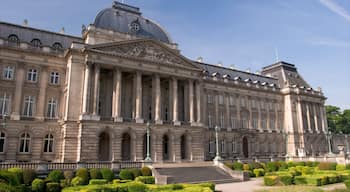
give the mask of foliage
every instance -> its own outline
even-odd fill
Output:
[[[251,166],[248,164],[243,164],[243,169],[244,171],[248,171],[251,170]]]
[[[141,171],[142,176],[152,176],[152,172],[151,168],[147,167],[143,167],[142,166]]]
[[[81,177],[77,176],[73,178],[71,182],[72,185],[75,186],[79,186],[84,185],[84,181]]]
[[[285,185],[291,185],[293,182],[293,176],[291,175],[286,175],[288,174],[284,175],[280,175],[279,177],[282,184],[283,183]]]
[[[41,179],[37,178],[33,180],[32,183],[32,187],[31,185],[32,191],[37,192],[45,192],[45,182]]]
[[[73,171],[64,171],[64,177],[65,179],[64,183],[65,187],[68,186],[72,185],[71,184],[72,179],[74,176],[74,175]]]
[[[266,167],[266,172],[273,172],[278,170],[278,167],[276,162],[267,162]]]
[[[350,189],[350,180],[345,180],[344,183],[346,185],[347,189]]]
[[[60,186],[60,184],[56,182],[48,182],[50,183],[46,183],[46,192],[59,192],[61,191]]]
[[[20,168],[12,168],[8,169],[8,171],[14,174],[17,179],[17,180],[19,184],[23,184],[23,170]]]
[[[288,167],[287,163],[283,161],[279,161],[279,165],[280,165],[278,170],[281,171],[287,170],[288,168]]]
[[[92,179],[89,181],[89,185],[101,185],[106,184],[109,182],[105,179]]]
[[[0,181],[0,191],[3,192],[17,192],[18,190],[13,186],[9,185],[5,183],[1,183]]]
[[[24,169],[23,172],[23,183],[26,185],[30,185],[35,178],[36,177],[36,173],[35,170],[31,169]]]
[[[336,170],[337,163],[327,162],[320,162],[318,166],[318,169],[321,170]]]
[[[0,178],[1,182],[7,184],[15,186],[20,184],[18,178],[18,177],[15,173],[4,170],[1,170],[0,173]]]
[[[236,170],[243,170],[243,164],[239,162],[234,162],[233,165],[233,169]]]
[[[131,182],[129,183],[128,184],[128,192],[144,192],[146,189],[146,185],[140,182]]]
[[[335,133],[339,133],[341,132],[347,134],[349,134],[350,132],[350,110],[348,109],[341,111],[339,107],[328,105],[329,106],[324,106],[326,107],[326,111],[328,124],[329,127],[331,132]]]
[[[48,180],[55,183],[59,183],[60,181],[60,180],[64,179],[64,176],[62,171],[60,170],[54,170],[50,172],[47,178]]]
[[[278,184],[279,182],[279,177],[275,175],[270,175],[272,176],[264,176],[264,184],[267,186],[273,186]]]
[[[264,176],[265,174],[265,170],[261,168],[257,169],[254,169],[253,171],[256,177]]]
[[[100,170],[98,169],[92,168],[94,169],[90,169],[89,171],[90,179],[101,179],[102,177]]]
[[[297,185],[302,185],[307,184],[306,177],[304,176],[295,176],[294,179],[294,183]]]
[[[88,170],[85,168],[79,168],[76,172],[75,176],[78,177],[80,177],[82,179],[83,185],[84,185],[88,184],[89,178]]]
[[[135,178],[142,175],[142,174],[140,170],[141,169],[133,168],[131,169],[130,170],[133,175],[133,178]]]
[[[215,184],[210,182],[208,183],[203,183],[199,184],[199,186],[204,187],[208,187],[209,188],[214,192],[215,190]]]
[[[121,170],[119,174],[119,178],[123,180],[133,180],[134,178],[133,174],[132,173],[129,169],[125,169]]]
[[[301,171],[302,175],[310,175],[314,173],[314,168],[306,166],[302,167]]]
[[[251,163],[252,170],[253,169],[258,169],[263,168],[262,164],[257,162],[255,162]]]
[[[336,166],[336,170],[339,171],[344,171],[346,167],[344,166],[346,165],[338,164]]]
[[[136,178],[135,181],[137,181],[141,182],[145,184],[154,184],[155,182],[155,178],[152,176],[140,176]]]
[[[113,180],[114,178],[114,174],[112,170],[107,168],[102,168],[100,171],[103,179],[107,180],[109,182]]]

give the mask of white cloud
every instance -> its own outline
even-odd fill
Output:
[[[345,9],[336,3],[335,0],[320,0],[320,3],[329,9],[333,12],[341,16],[345,19],[350,22],[350,13]]]

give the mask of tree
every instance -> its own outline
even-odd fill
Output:
[[[350,111],[349,109],[342,111],[341,111],[339,107],[329,105],[324,107],[326,107],[327,120],[329,129],[329,130],[334,133],[340,133],[349,134],[350,132]]]

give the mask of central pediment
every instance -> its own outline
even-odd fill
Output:
[[[144,61],[154,62],[163,64],[168,65],[180,66],[193,69],[194,70],[200,70],[192,62],[180,54],[176,51],[160,43],[153,40],[148,40],[143,39],[141,40],[134,40],[119,42],[110,43],[106,44],[93,45],[86,47],[87,50],[126,58],[143,60]]]

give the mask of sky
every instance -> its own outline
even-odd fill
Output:
[[[152,19],[163,26],[173,39],[178,44],[182,54],[190,59],[204,58],[204,62],[215,64],[221,63],[225,66],[234,65],[237,69],[254,71],[259,71],[263,67],[274,63],[279,59],[296,65],[299,72],[308,83],[314,88],[321,87],[327,99],[326,104],[338,106],[342,109],[350,109],[350,0],[295,0],[291,1],[281,0],[222,0],[218,1],[198,0],[124,0],[124,3],[139,7],[144,17]],[[112,5],[111,0],[1,0],[0,13],[0,21],[22,24],[24,19],[29,20],[29,26],[58,32],[63,26],[67,34],[81,36],[81,26],[91,24],[99,11]]]

